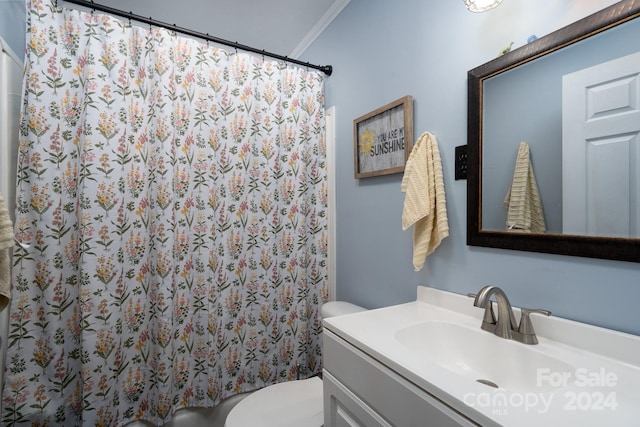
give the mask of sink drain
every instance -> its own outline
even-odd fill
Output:
[[[499,388],[499,386],[495,383],[489,380],[483,379],[477,379],[476,381],[482,384],[495,388]]]

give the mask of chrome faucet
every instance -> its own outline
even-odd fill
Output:
[[[546,310],[521,308],[521,318],[520,325],[517,324],[513,310],[508,298],[501,288],[494,286],[484,286],[477,295],[470,294],[469,296],[475,297],[474,306],[478,307],[485,308],[481,329],[491,332],[502,338],[508,339],[512,339],[525,344],[536,344],[538,343],[529,314],[535,313],[550,316],[552,313]],[[491,299],[494,295],[496,299],[498,308],[498,315],[496,319]]]

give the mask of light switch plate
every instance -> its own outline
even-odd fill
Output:
[[[455,180],[460,180],[467,179],[467,145],[462,145],[464,146],[459,146],[455,147]]]

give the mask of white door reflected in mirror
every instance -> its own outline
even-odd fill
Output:
[[[640,53],[635,53],[563,76],[563,157],[563,233],[595,236],[636,237],[640,235]]]

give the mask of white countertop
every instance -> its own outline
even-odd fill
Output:
[[[417,300],[410,303],[325,319],[324,326],[419,387],[483,426],[592,426],[614,425],[619,426],[640,426],[640,337],[555,317],[531,317],[540,343],[526,349],[567,362],[572,369],[567,372],[555,372],[544,366],[536,367],[544,387],[516,391],[492,388],[462,376],[421,356],[398,341],[396,333],[405,328],[431,321],[444,321],[480,330],[483,309],[473,307],[473,300],[467,297],[419,285]],[[482,330],[489,339],[502,339]],[[474,357],[474,348],[469,348],[468,357]],[[513,363],[528,363],[525,359]],[[519,309],[514,310],[519,320]],[[428,343],[435,346],[439,343]]]

